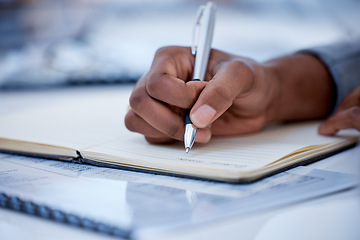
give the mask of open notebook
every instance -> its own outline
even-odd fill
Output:
[[[208,144],[196,144],[187,155],[181,142],[171,145],[153,145],[146,142],[143,136],[128,131],[123,123],[126,112],[128,93],[112,91],[112,92],[68,97],[65,101],[51,102],[42,106],[14,112],[0,117],[0,151],[11,152],[69,161],[134,170],[157,172],[163,174],[230,182],[251,182],[295,166],[312,162],[323,158],[355,145],[357,141],[357,134],[352,132],[335,137],[327,137],[318,135],[317,130],[318,122],[309,122],[277,126],[273,126],[259,133],[239,137],[215,138]]]

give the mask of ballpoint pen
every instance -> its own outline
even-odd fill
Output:
[[[192,54],[195,56],[195,61],[192,81],[203,81],[205,76],[207,66],[210,52],[214,26],[215,20],[215,7],[212,2],[208,2],[207,4],[200,7],[198,11],[195,23],[193,37],[193,43],[191,49]],[[186,153],[188,153],[192,147],[194,143],[197,131],[197,129],[192,123],[189,115],[190,111],[189,109],[185,117],[185,125],[184,142]]]

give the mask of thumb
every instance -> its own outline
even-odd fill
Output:
[[[253,70],[247,65],[240,61],[232,61],[224,64],[210,81],[206,85],[202,92],[201,92],[190,113],[190,117],[193,124],[199,128],[206,128],[225,112],[234,102],[235,98],[251,89],[253,82]]]

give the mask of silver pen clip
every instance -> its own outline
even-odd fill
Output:
[[[203,15],[204,9],[205,11],[205,6],[201,6],[198,10],[195,20],[195,22],[193,30],[193,36],[191,50],[192,54],[195,56],[197,52],[199,34],[201,23],[201,19]]]

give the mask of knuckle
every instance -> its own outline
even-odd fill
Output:
[[[229,62],[227,67],[230,69],[233,74],[235,79],[234,83],[234,87],[238,89],[239,90],[239,94],[245,94],[249,92],[253,89],[255,83],[255,79],[254,66],[250,66],[251,62],[247,62],[252,60],[242,60],[236,59]]]
[[[248,64],[243,61],[239,60],[233,60],[229,62],[229,67],[233,69],[237,74],[238,75],[248,77],[252,77],[253,73],[252,69]]]
[[[163,46],[165,47],[161,47],[158,49],[157,50],[155,54],[155,57],[160,56],[171,53],[176,47],[172,46]]]
[[[216,94],[214,95],[218,97],[213,99],[218,99],[223,100],[227,102],[233,101],[232,93],[231,89],[228,88],[222,85],[218,85],[218,84],[213,86],[213,94]]]
[[[145,101],[146,96],[142,93],[144,92],[141,87],[140,89],[136,89],[131,95],[129,101],[130,106],[133,110],[137,111],[141,105],[143,105]]]
[[[163,91],[163,89],[162,87],[166,77],[164,75],[158,74],[154,74],[149,77],[147,82],[146,85],[146,90],[148,94],[152,97],[157,98],[158,94],[159,91]]]
[[[125,125],[128,130],[135,132],[136,130],[135,126],[137,125],[135,124],[134,124],[136,119],[135,114],[131,111],[129,111],[127,115],[125,117]]]

